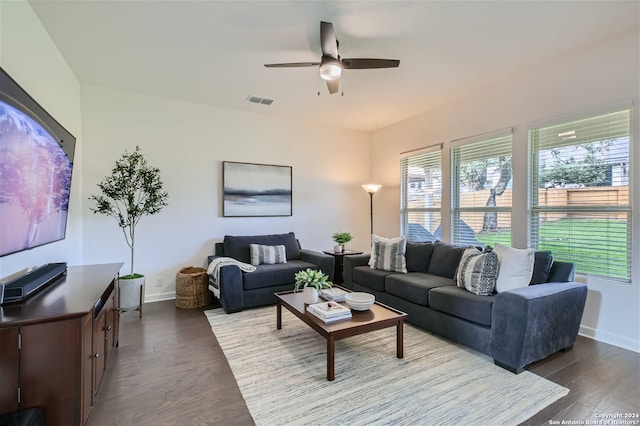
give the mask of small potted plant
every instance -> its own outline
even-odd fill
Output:
[[[321,271],[308,268],[305,270],[300,271],[295,274],[295,286],[294,291],[298,292],[299,291],[304,290],[305,303],[311,304],[318,302],[318,296],[320,290],[332,287],[332,282],[328,280],[329,276]]]
[[[350,242],[352,239],[351,233],[347,232],[337,232],[332,235],[332,239],[339,245],[334,246],[334,251],[337,253],[344,252],[346,249],[346,243]]]

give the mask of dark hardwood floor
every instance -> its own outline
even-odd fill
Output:
[[[126,425],[152,425],[156,426],[173,425],[187,426],[194,425],[250,425],[254,424],[226,360],[213,334],[202,309],[194,310],[176,309],[174,300],[145,304],[143,308],[143,318],[139,320],[137,311],[123,313],[121,317],[119,347],[114,350],[98,392],[89,422],[89,426]]]
[[[144,305],[143,318],[139,319],[136,312],[122,313],[119,348],[114,351],[101,384],[89,422],[89,426],[118,425],[250,425],[254,424],[224,356],[201,309],[193,310],[176,309],[173,300]],[[524,423],[528,425],[550,425],[552,420],[578,421],[599,420],[596,415],[623,413],[638,413],[640,409],[640,354],[588,339],[579,337],[572,351],[556,354],[530,367],[530,371],[570,389],[570,393]]]

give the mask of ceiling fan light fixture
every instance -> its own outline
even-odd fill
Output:
[[[337,60],[333,58],[327,57],[323,57],[322,63],[319,68],[321,78],[325,80],[330,81],[338,80],[341,76],[342,68],[342,64]]]
[[[320,44],[322,55],[320,62],[297,62],[265,64],[263,65],[268,68],[318,67],[320,76],[326,83],[327,88],[330,94],[334,94],[340,92],[340,80],[343,69],[357,70],[358,69],[370,69],[395,68],[399,66],[400,60],[394,59],[366,58],[342,58],[339,54],[339,44],[334,31],[333,24],[329,22],[321,21],[320,26]]]

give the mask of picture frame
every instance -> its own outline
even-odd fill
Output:
[[[223,161],[223,217],[265,217],[292,216],[292,167],[289,166]]]

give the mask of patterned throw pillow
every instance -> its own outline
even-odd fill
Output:
[[[255,266],[262,264],[271,264],[286,263],[286,251],[284,245],[268,246],[266,245],[250,244],[250,252],[251,264]]]
[[[483,253],[474,248],[469,248],[464,251],[459,265],[457,277],[457,285],[477,295],[487,296],[492,294],[496,285],[496,281],[498,273],[498,255],[494,252],[489,252]]]
[[[405,254],[406,250],[406,241],[405,237],[400,236],[400,237],[391,238],[391,239],[383,237],[373,234],[372,236],[372,240],[371,255],[368,263],[372,269],[377,257],[377,254],[375,248],[375,243],[378,242],[389,243],[393,243],[402,242],[402,253]]]
[[[374,239],[371,258],[372,260],[371,269],[375,269],[396,272],[407,273],[405,254],[406,242],[407,241],[403,238],[383,241]]]

